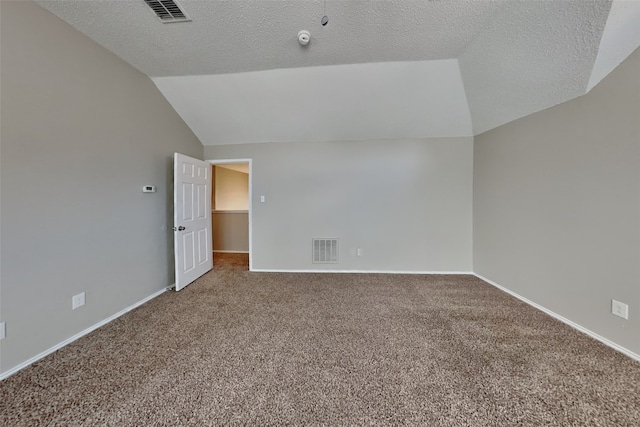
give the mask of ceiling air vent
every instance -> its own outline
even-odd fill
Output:
[[[333,238],[329,239],[312,239],[312,243],[313,263],[327,264],[330,263],[338,263],[338,239]]]
[[[181,9],[175,1],[171,0],[144,0],[147,5],[152,9],[163,23],[182,22],[186,22],[191,21]]]

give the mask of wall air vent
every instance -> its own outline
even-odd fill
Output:
[[[187,22],[191,21],[174,0],[144,0],[147,5],[153,10],[160,20],[164,23],[183,22]]]
[[[319,264],[325,264],[338,263],[338,239],[334,238],[326,239],[312,239],[312,262]]]

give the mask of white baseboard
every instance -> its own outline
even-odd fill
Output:
[[[0,374],[0,381],[14,374],[50,354],[101,327],[132,310],[167,291],[167,287],[141,300],[126,308],[103,320],[95,324],[75,335],[59,343],[35,356],[20,364]]]
[[[473,275],[493,286],[509,294],[531,306],[549,315],[583,333],[597,340],[619,352],[635,360],[640,362],[640,356],[632,351],[609,340],[582,326],[502,286],[476,273],[460,271],[400,271],[378,270],[296,270],[274,269],[253,269],[252,272],[313,273],[332,273],[387,274],[444,275],[450,274],[465,275]],[[0,381],[5,379],[50,354],[103,326],[165,292],[169,287],[157,292],[141,300],[69,338],[44,351],[28,360],[0,374]]]
[[[621,353],[635,360],[640,362],[640,356],[632,351],[611,341],[584,327],[548,309],[512,291],[478,274],[473,273],[475,276],[493,286],[509,294],[531,306],[547,314],[581,332],[595,339]]]
[[[386,270],[321,270],[303,269],[299,270],[281,269],[251,269],[250,272],[266,272],[289,273],[338,273],[361,274],[403,274],[426,275],[474,275],[474,272],[460,271],[408,271]]]
[[[214,250],[213,253],[234,253],[245,254],[249,254],[249,251],[242,251],[224,250]]]

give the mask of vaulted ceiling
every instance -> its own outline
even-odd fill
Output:
[[[471,136],[586,93],[640,45],[640,2],[632,0],[452,0],[322,1],[288,0],[178,1],[191,22],[163,24],[143,0],[58,0],[36,2],[152,78],[163,94],[205,145],[260,142],[353,140]],[[305,46],[298,44],[297,35],[299,30],[309,30],[312,40]],[[323,14],[330,19],[326,26],[320,25]]]

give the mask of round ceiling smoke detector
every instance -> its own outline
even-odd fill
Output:
[[[300,30],[298,34],[298,40],[300,44],[304,46],[308,44],[310,40],[310,35],[309,31],[304,30]]]

